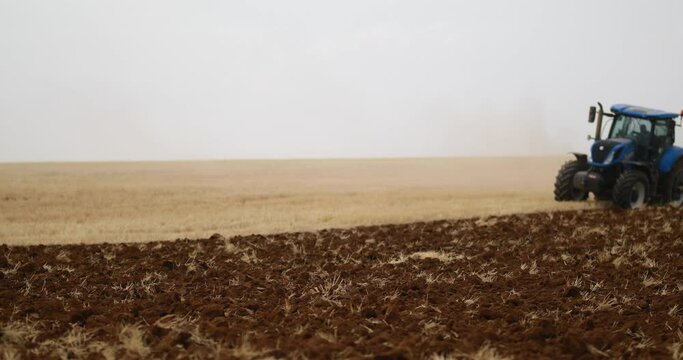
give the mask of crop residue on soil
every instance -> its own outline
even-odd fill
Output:
[[[0,245],[0,351],[3,355],[85,357],[96,354],[111,358],[149,356],[157,358],[193,355],[200,357],[300,357],[313,358],[379,356],[386,358],[457,358],[478,355],[491,358],[568,358],[683,357],[683,224],[683,209],[653,208],[633,212],[607,211],[569,212],[327,230],[317,232],[206,239],[154,243],[12,247]]]

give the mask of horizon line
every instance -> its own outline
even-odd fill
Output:
[[[252,161],[343,161],[355,160],[360,161],[385,160],[415,160],[446,159],[460,159],[473,158],[477,159],[494,158],[555,158],[572,154],[569,152],[565,154],[523,155],[466,155],[444,156],[403,156],[371,157],[313,157],[253,158],[199,158],[177,159],[150,159],[128,160],[123,159],[111,160],[47,160],[25,161],[0,161],[0,165],[42,164],[77,164],[100,163],[150,163],[173,162],[226,162],[233,161],[237,162]]]

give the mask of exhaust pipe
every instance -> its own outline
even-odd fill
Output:
[[[599,110],[598,108],[597,116],[597,120],[595,138],[597,140],[601,140],[601,135],[603,119],[604,112],[603,109],[603,105],[599,102],[598,101]]]

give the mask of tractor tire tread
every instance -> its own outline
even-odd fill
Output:
[[[649,186],[650,186],[647,175],[643,172],[638,170],[627,170],[619,176],[613,188],[612,197],[614,204],[623,209],[631,209],[631,191],[636,182],[641,181],[645,183],[645,195],[646,193],[645,203],[648,203]]]
[[[554,189],[554,197],[556,201],[582,201],[588,199],[588,193],[586,192],[582,194],[577,198],[573,196],[573,179],[575,174],[580,171],[583,170],[580,164],[577,160],[572,160],[565,162],[558,172],[555,180]]]
[[[673,194],[672,193],[673,182],[677,173],[683,172],[683,160],[679,160],[674,166],[671,171],[667,174],[663,183],[663,203],[666,204],[672,201]]]

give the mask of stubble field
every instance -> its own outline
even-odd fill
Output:
[[[0,247],[0,348],[5,358],[139,358],[369,358],[491,359],[683,358],[683,267],[682,210],[662,207],[628,212],[614,210],[546,213],[290,233],[224,238],[217,234],[208,239],[124,244]]]
[[[553,201],[552,186],[555,174],[565,158],[444,158],[438,159],[225,161],[114,163],[90,163],[0,164],[0,244],[47,244],[148,241],[206,237],[217,231],[227,236],[297,231],[311,231],[325,228],[459,218],[487,215],[588,208],[596,204],[560,204]]]

